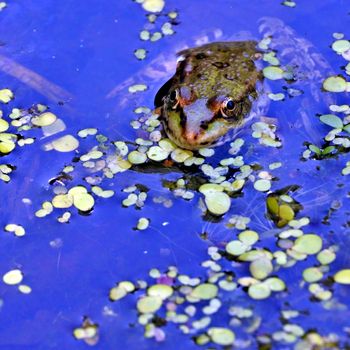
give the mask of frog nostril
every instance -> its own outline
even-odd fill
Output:
[[[192,141],[196,140],[198,135],[194,132],[187,131],[185,135],[185,136],[188,141]]]

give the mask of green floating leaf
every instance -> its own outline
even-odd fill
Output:
[[[256,283],[249,286],[248,292],[249,296],[253,299],[260,300],[268,298],[271,294],[271,290],[270,290],[269,286],[264,283]]]
[[[322,248],[322,239],[318,235],[312,234],[306,234],[296,239],[295,243],[293,247],[293,250],[299,253],[310,255],[317,254]]]
[[[270,190],[271,186],[271,182],[269,180],[263,179],[259,179],[254,183],[254,187],[257,191],[266,192]]]
[[[345,52],[350,49],[350,42],[348,40],[344,40],[344,39],[342,40],[336,40],[332,45],[332,49],[338,53],[340,54]]]
[[[278,80],[283,78],[284,76],[284,72],[280,67],[272,66],[268,66],[263,69],[263,74],[265,77],[266,78],[272,80]]]
[[[335,282],[342,284],[350,284],[350,269],[344,269],[337,272],[334,277]]]
[[[203,283],[205,284],[201,284],[194,288],[191,294],[191,297],[196,298],[194,299],[207,300],[212,299],[216,297],[218,292],[218,288],[216,285],[209,283]]]
[[[319,268],[315,267],[311,267],[306,269],[303,271],[303,277],[306,282],[311,283],[317,282],[321,280],[323,278],[323,274]]]
[[[160,297],[154,296],[146,296],[139,299],[139,301],[137,303],[137,308],[140,313],[153,313],[157,311],[162,305],[162,300]]]
[[[154,296],[158,297],[162,300],[164,300],[171,296],[173,293],[173,288],[170,286],[162,284],[155,284],[148,289],[148,295],[150,296]]]
[[[0,92],[0,102],[4,103],[8,103],[9,102],[13,99],[14,95],[12,91],[8,89],[1,89]]]
[[[260,280],[264,279],[269,275],[270,275],[273,270],[273,266],[270,259],[266,257],[262,257],[255,260],[251,263],[249,268],[251,273],[253,277]]]
[[[343,92],[345,91],[347,87],[347,83],[345,79],[343,77],[339,76],[332,76],[328,78],[323,82],[323,86],[324,90],[331,92]]]
[[[213,342],[219,345],[224,346],[228,346],[233,344],[235,339],[235,335],[230,329],[219,327],[212,327],[208,329],[208,334]]]
[[[248,246],[242,242],[237,240],[233,240],[226,245],[226,249],[227,253],[232,254],[230,255],[238,256],[246,252],[248,248]]]
[[[343,123],[342,119],[335,115],[331,114],[327,114],[325,115],[321,115],[320,118],[321,122],[327,125],[337,129],[342,129],[343,127]]]
[[[239,240],[246,245],[249,246],[254,244],[259,240],[259,236],[257,232],[250,230],[245,230],[247,231],[242,231],[238,236]]]
[[[231,200],[229,196],[225,193],[223,192],[209,192],[205,193],[205,203],[208,209],[212,214],[220,216],[221,215],[225,214],[230,208],[231,204]]]

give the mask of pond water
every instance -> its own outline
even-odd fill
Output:
[[[0,194],[0,277],[0,349],[83,349],[93,346],[99,349],[184,349],[233,347],[245,349],[309,349],[313,347],[343,349],[349,347],[350,236],[350,199],[349,176],[350,125],[349,90],[350,60],[349,3],[336,0],[284,2],[268,0],[236,1],[145,1],[143,5],[132,1],[39,1],[27,3],[10,0],[0,4],[0,106],[3,115],[0,121]],[[174,61],[177,50],[209,41],[258,40],[265,75],[261,109],[257,116],[243,127],[235,142],[191,154],[176,150],[165,140],[166,156],[160,161],[147,161],[148,143],[134,144],[137,138],[157,137],[160,129],[156,116],[150,112],[157,89],[176,71]],[[137,149],[142,164],[136,165],[129,153]],[[216,215],[219,199],[221,205],[222,215]],[[162,6],[160,14],[151,12]]]

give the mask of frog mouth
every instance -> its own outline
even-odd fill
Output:
[[[203,124],[203,122],[195,123],[189,127],[188,122],[189,117],[180,106],[173,111],[164,110],[162,121],[164,129],[169,138],[177,145],[182,148],[193,150],[205,147],[211,147],[221,143],[221,136],[227,133],[229,127],[223,123],[220,123],[211,113],[209,120]],[[214,130],[212,124],[216,122]]]

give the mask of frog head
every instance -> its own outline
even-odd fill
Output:
[[[216,145],[229,130],[240,127],[251,108],[253,101],[256,97],[255,84],[259,76],[251,57],[252,51],[253,42],[234,42],[230,43],[214,43],[197,48],[183,51],[179,53],[180,57],[175,74],[159,91],[155,98],[155,106],[161,108],[161,115],[165,131],[171,140],[181,147],[187,149],[195,149]]]

